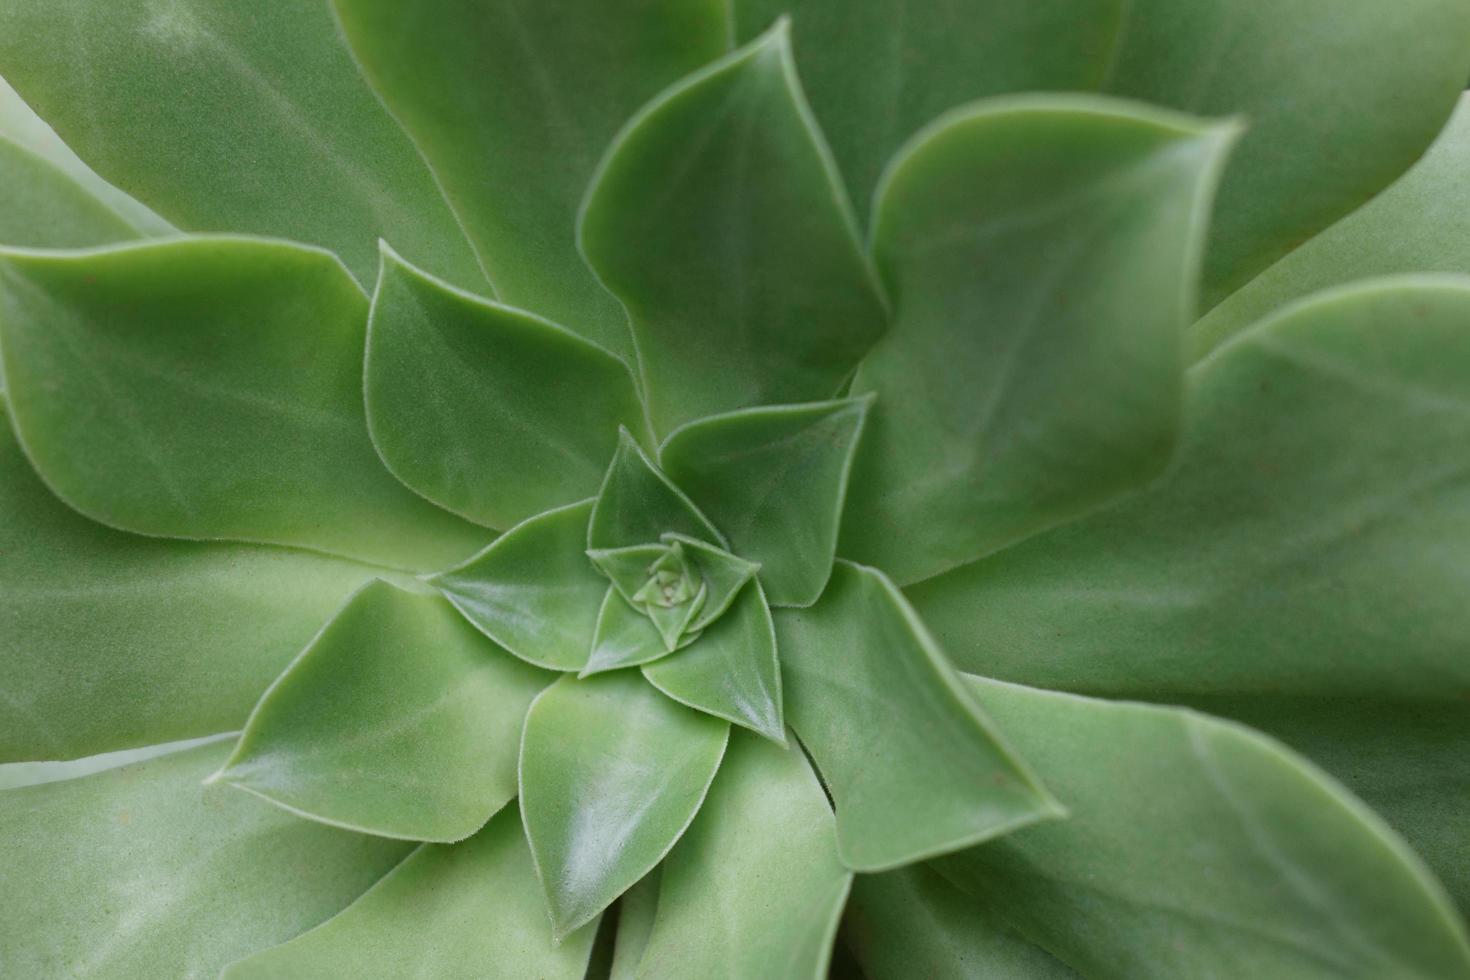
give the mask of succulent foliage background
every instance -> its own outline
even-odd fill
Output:
[[[6,0],[0,22],[0,975],[19,977],[1063,978],[1470,978],[1470,657],[1470,106],[1470,1],[1456,0],[415,0]]]

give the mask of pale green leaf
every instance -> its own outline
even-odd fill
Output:
[[[104,524],[145,534],[297,545],[399,567],[435,567],[470,554],[489,535],[416,497],[384,470],[368,439],[362,407],[361,369],[367,302],[340,264],[324,252],[290,244],[238,238],[191,238],[85,252],[0,254],[0,337],[5,385],[21,443],[50,488],[70,505]]]
[[[0,397],[0,592],[0,663],[5,664],[0,696],[0,761],[64,759],[240,728],[259,694],[371,571],[343,560],[288,549],[159,540],[118,532],[82,517],[52,496],[32,471],[15,440]]]
[[[679,652],[643,666],[642,671],[649,682],[675,700],[747,728],[783,745],[786,745],[781,676],[774,628],[763,590],[758,583],[740,590],[728,611]]]
[[[385,236],[409,257],[463,286],[483,287],[485,279],[423,159],[362,80],[324,2],[277,0],[247,5],[206,0],[17,0],[0,7],[0,72],[99,175],[187,231],[252,233],[309,242],[337,253],[362,284],[370,283],[377,266],[376,241]]]
[[[367,76],[434,166],[501,299],[544,315],[636,363],[625,314],[582,262],[574,240],[577,206],[605,146],[636,108],[668,85],[723,53],[727,44],[724,3],[713,0],[419,0],[334,0],[335,10]]]
[[[1105,702],[970,678],[974,691],[1073,810],[1071,819],[1031,828],[936,862],[939,870],[975,896],[974,914],[996,917],[1095,980],[1164,980],[1205,975],[1325,980],[1394,978],[1436,980],[1470,977],[1470,945],[1444,894],[1409,849],[1371,812],[1279,745],[1242,727],[1181,710]]]
[[[368,424],[374,443],[388,468],[409,486],[436,503],[471,520],[502,530],[546,509],[596,494],[618,441],[618,425],[641,426],[642,410],[629,369],[613,356],[548,321],[465,293],[411,266],[385,245],[368,331],[365,386]]]
[[[884,870],[982,841],[1063,812],[999,738],[989,720],[897,590],[880,572],[838,561],[824,596],[808,610],[779,610],[775,616],[789,722],[812,757],[835,801],[839,847],[846,864],[859,871]]]
[[[556,935],[563,936],[589,922],[661,860],[687,828],[704,799],[725,750],[729,725],[679,705],[657,692],[638,675],[622,671],[585,679],[563,678],[538,696],[527,717],[520,762],[521,812]]]
[[[655,464],[627,431],[620,432],[620,441],[595,503],[588,528],[587,547],[596,550],[619,548],[658,542],[664,533],[675,532],[720,545],[726,544],[723,537],[691,501]]]
[[[617,904],[617,929],[613,958],[607,980],[636,980],[637,969],[651,934],[656,916],[661,880],[661,865],[656,867],[625,892]]]
[[[1079,975],[1050,954],[1009,931],[996,915],[977,910],[973,899],[926,865],[914,865],[877,875],[858,875],[844,915],[842,941],[851,949],[867,980],[906,980],[918,976],[934,980],[1078,980]]]
[[[660,461],[672,479],[695,499],[731,542],[732,549],[745,558],[761,563],[761,580],[774,606],[804,606],[816,601],[830,574],[853,455],[871,400],[857,399],[799,405],[753,408],[691,422],[672,433],[661,448]]]
[[[595,633],[590,652],[581,671],[581,676],[642,664],[668,655],[672,652],[652,620],[641,611],[632,607],[620,594],[616,587],[608,587],[598,613]]]
[[[1179,337],[1193,316],[1193,294],[1210,195],[1235,131],[1131,104],[1082,96],[1032,96],[977,104],[947,116],[917,138],[896,160],[880,191],[874,230],[874,251],[895,303],[894,326],[862,363],[852,390],[879,394],[856,459],[841,543],[843,555],[879,566],[901,583],[916,581],[999,548],[1125,494],[1158,474],[1168,460],[1179,421],[1182,375]]]
[[[213,980],[225,963],[286,940],[322,921],[349,904],[410,851],[405,843],[350,833],[297,818],[227,787],[199,785],[229,752],[228,744],[214,743],[94,775],[0,792],[0,837],[7,843],[0,869],[0,973],[6,977],[129,980],[156,978]]]
[[[679,544],[708,591],[707,597],[688,627],[692,631],[701,630],[722,616],[761,568],[759,563],[749,561],[700,540],[673,531],[662,536],[665,542]]]
[[[56,166],[32,151],[0,134],[0,245],[43,248],[66,248],[92,246],[121,241],[136,237],[135,229]]]
[[[1191,704],[1232,714],[1312,749],[1330,747],[1320,762],[1389,806],[1385,812],[1461,898],[1470,899],[1470,872],[1464,835],[1448,829],[1445,813],[1470,807],[1464,760],[1470,756],[1470,720],[1464,708],[1470,665],[1463,653],[1470,622],[1470,463],[1470,279],[1382,280],[1309,300],[1219,348],[1191,371],[1188,421],[1179,456],[1164,480],[1123,504],[910,590],[917,609],[961,666],[1005,680],[1092,694]]]
[[[698,816],[662,865],[656,918],[636,972],[639,980],[782,978],[786,980],[824,980],[834,937],[853,876],[838,858],[832,812],[817,779],[799,749],[781,749],[764,740],[735,732],[719,776]]]
[[[360,590],[263,695],[225,766],[213,777],[258,795],[298,815],[358,831],[419,841],[455,841],[470,836],[515,795],[518,741],[527,707],[553,676],[523,664],[486,641],[438,595],[409,593],[378,580]]]
[[[465,563],[428,578],[476,627],[513,654],[534,665],[565,671],[578,670],[586,663],[607,582],[590,563],[584,552],[592,501],[588,500],[540,514],[513,528]]]
[[[474,837],[455,845],[425,844],[342,913],[318,927],[286,943],[229,966],[219,980],[320,980],[332,978],[399,980],[408,976],[445,980],[493,977],[582,980],[597,926],[589,925],[556,945],[543,910],[536,876],[515,806],[508,806]]]
[[[881,297],[859,243],[849,205],[795,77],[786,27],[779,26],[756,42],[675,85],[639,113],[616,140],[590,186],[578,234],[589,263],[628,310],[645,375],[651,419],[659,434],[695,418],[756,404],[805,401],[833,396],[886,323]]]

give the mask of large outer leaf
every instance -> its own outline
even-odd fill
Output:
[[[1156,476],[1168,459],[1179,419],[1182,371],[1179,338],[1190,319],[1208,201],[1234,131],[1134,105],[1082,96],[1041,96],[981,103],[944,117],[899,156],[880,191],[874,234],[876,258],[895,302],[894,326],[863,362],[852,389],[879,395],[855,464],[841,544],[842,554],[880,567],[903,583],[931,576],[1114,498]]]
[[[999,678],[1087,693],[1199,704],[1242,717],[1311,748],[1335,746],[1320,760],[1351,785],[1362,785],[1462,898],[1470,898],[1463,832],[1448,828],[1445,815],[1470,809],[1470,716],[1464,709],[1470,666],[1463,649],[1470,632],[1470,475],[1470,279],[1388,280],[1311,300],[1220,348],[1192,371],[1189,420],[1178,461],[1161,483],[1123,504],[910,590],[914,604],[961,666]]]
[[[261,698],[226,765],[214,777],[261,796],[297,814],[348,829],[413,840],[454,841],[470,836],[516,794],[518,743],[527,706],[554,676],[527,666],[490,644],[439,596],[410,593],[376,580],[354,596]]]
[[[920,864],[881,874],[857,876],[845,915],[842,938],[859,962],[866,980],[907,980],[918,975],[931,980],[1076,980],[1078,975],[1058,959],[1006,929],[995,914],[974,909],[974,900],[931,868]]]
[[[216,743],[90,776],[0,792],[0,836],[7,842],[0,868],[0,975],[21,978],[170,978],[214,980],[223,964],[290,938],[343,908],[407,854],[408,844],[354,834],[302,820],[226,787],[202,787],[199,782],[223,760],[229,745]]]
[[[1209,313],[1194,328],[1189,339],[1195,353],[1202,357],[1213,348],[1288,303],[1321,290],[1377,276],[1407,273],[1470,272],[1470,209],[1463,203],[1470,199],[1470,95],[1464,95],[1444,131],[1419,162],[1379,196],[1287,255]]]
[[[939,870],[976,896],[976,914],[997,916],[1093,980],[1168,980],[1198,976],[1270,977],[1274,980],[1412,978],[1435,980],[1470,977],[1470,946],[1444,895],[1416,858],[1371,812],[1268,739],[1237,726],[1176,709],[1109,703],[970,678],[982,701],[1072,809],[1071,819],[1031,828],[937,862]]]
[[[1326,7],[1318,0],[875,0],[735,0],[739,36],[751,37],[781,12],[793,11],[799,60],[814,106],[857,199],[867,200],[885,162],[901,143],[942,111],[975,97],[1020,91],[1094,89],[1201,114],[1247,116],[1252,125],[1225,179],[1215,213],[1206,268],[1206,300],[1213,303],[1276,258],[1365,201],[1409,166],[1435,136],[1470,70],[1470,6],[1460,0],[1340,0]]]
[[[313,248],[251,239],[195,238],[77,253],[0,253],[0,338],[5,382],[21,442],[45,481],[62,499],[90,517],[124,530],[175,537],[232,539],[303,546],[400,567],[439,566],[471,552],[488,535],[417,498],[384,471],[367,436],[363,414],[361,373],[367,301],[335,259]]]
[[[404,482],[434,502],[479,523],[503,529],[547,509],[596,494],[618,441],[618,425],[642,427],[642,409],[629,369],[610,354],[540,318],[468,295],[408,265],[386,246],[369,322],[365,371],[367,416],[372,438],[386,465]]]
[[[660,434],[694,418],[757,404],[815,400],[833,396],[884,325],[884,311],[837,174],[806,106],[791,60],[788,33],[784,26],[668,90],[635,117],[612,146],[589,190],[578,235],[589,262],[629,312],[646,378],[651,419]]]
[[[349,41],[370,80],[434,166],[501,299],[536,311],[635,362],[625,314],[583,264],[574,240],[576,209],[605,145],[639,105],[682,76],[724,53],[727,43],[724,3],[713,0],[446,0],[332,0]]]
[[[422,159],[361,79],[338,36],[325,1],[273,0],[244,4],[223,0],[15,0],[0,7],[0,71],[75,150],[105,178],[186,230],[253,233],[311,242],[337,252],[362,283],[370,282],[377,266],[376,239],[386,236],[411,258],[466,287],[484,286],[475,258]]]
[[[79,516],[47,492],[21,454],[0,399],[0,671],[0,760],[63,759],[240,728],[261,691],[351,592],[371,574],[367,568],[337,559],[277,548],[156,540],[115,531]]]
[[[585,925],[659,862],[684,832],[701,805],[725,751],[729,725],[672,702],[631,672],[617,672],[580,680],[566,676],[537,697],[527,717],[520,764],[522,815],[557,937]]]
[[[784,678],[787,718],[813,758],[834,798],[840,852],[847,865],[861,871],[884,870],[981,841],[1063,812],[1000,740],[980,707],[893,585],[877,571],[839,561],[824,596],[808,610],[779,610],[775,617]]]
[[[66,173],[40,155],[0,134],[0,244],[41,248],[64,248],[92,246],[136,238],[136,230],[119,215],[89,193]]]
[[[852,877],[838,857],[832,812],[819,783],[799,749],[781,749],[764,740],[737,732],[733,736],[721,773],[693,824],[662,865],[656,918],[636,972],[639,978],[699,978],[818,980],[825,977],[833,939]]]
[[[474,837],[455,846],[424,845],[338,916],[291,941],[227,967],[220,980],[322,980],[326,978],[400,980],[406,976],[447,980],[493,977],[582,980],[596,927],[592,924],[555,945],[543,910],[536,875],[514,805],[505,809]]]

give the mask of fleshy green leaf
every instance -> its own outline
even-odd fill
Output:
[[[218,742],[85,777],[0,792],[0,837],[6,841],[6,858],[0,866],[0,962],[6,976],[87,978],[212,977],[228,962],[290,938],[342,909],[409,852],[407,844],[343,831],[299,819],[226,787],[200,785],[200,781],[222,762],[230,747]]]
[[[87,253],[0,253],[0,339],[6,388],[20,440],[48,486],[75,509],[110,526],[152,535],[252,541],[302,546],[399,567],[441,566],[472,551],[487,535],[413,495],[384,470],[366,436],[360,379],[367,302],[336,260],[314,249],[246,238],[177,239]]]
[[[663,535],[664,542],[681,546],[688,561],[697,572],[708,591],[707,597],[687,628],[692,631],[701,630],[722,616],[736,599],[745,585],[753,579],[761,567],[758,563],[749,561],[700,540],[673,532]]]
[[[794,14],[797,57],[816,112],[857,201],[865,204],[890,156],[907,138],[944,111],[978,97],[1020,92],[1097,90],[1204,115],[1242,115],[1251,123],[1221,188],[1206,256],[1206,300],[1212,304],[1270,262],[1367,200],[1401,173],[1433,139],[1464,83],[1470,56],[1470,8],[1458,0],[1339,0],[1326,17],[1318,0],[962,0],[940,3],[905,0],[734,0],[739,38],[752,37],[786,11]]]
[[[600,550],[655,543],[666,533],[674,532],[721,545],[727,544],[722,535],[654,463],[626,430],[622,430],[618,446],[595,503],[588,529],[587,542],[588,549]]]
[[[41,248],[67,248],[99,245],[136,238],[136,231],[122,218],[76,183],[71,177],[39,155],[0,135],[0,244]]]
[[[642,425],[642,409],[628,367],[609,354],[541,318],[466,294],[409,265],[385,246],[368,332],[366,368],[367,417],[373,441],[389,469],[412,488],[447,509],[485,525],[503,529],[551,507],[595,495],[617,444],[619,424]]]
[[[720,775],[698,816],[662,866],[656,920],[636,972],[640,980],[697,977],[824,979],[833,941],[852,877],[838,857],[832,812],[815,775],[798,749],[785,750],[739,732],[734,734]]]
[[[836,804],[839,849],[847,866],[862,871],[884,870],[983,841],[1039,820],[1059,816],[1062,810],[996,735],[992,725],[897,590],[877,571],[838,561],[824,596],[808,610],[778,610],[775,621],[784,679],[787,717],[823,776]]]
[[[257,696],[371,571],[348,561],[286,549],[150,539],[115,531],[80,516],[51,495],[29,467],[14,437],[0,396],[0,595],[0,662],[5,665],[4,695],[0,697],[0,761],[73,758],[119,749],[241,728]]]
[[[1179,422],[1182,373],[1179,337],[1194,314],[1192,296],[1209,200],[1223,157],[1236,131],[1125,103],[1078,96],[1035,96],[978,104],[943,118],[903,151],[884,182],[877,207],[873,248],[895,303],[894,327],[862,364],[852,389],[879,395],[855,463],[841,546],[843,555],[879,566],[902,583],[916,581],[999,548],[1128,492],[1157,475],[1167,462]]]
[[[758,584],[740,590],[729,610],[678,653],[643,666],[643,674],[654,686],[681,703],[743,726],[785,746],[785,732],[781,678],[773,621],[763,591]]]
[[[661,879],[661,865],[656,867],[625,892],[618,902],[617,927],[613,961],[610,968],[608,980],[636,980],[638,966],[652,931],[656,915]]]
[[[1470,873],[1463,834],[1448,830],[1444,808],[1470,808],[1470,786],[1463,777],[1470,737],[1463,701],[1470,679],[1463,639],[1470,634],[1470,471],[1463,448],[1470,443],[1470,279],[1386,280],[1323,296],[1237,337],[1192,370],[1187,430],[1175,465],[1159,484],[1117,506],[911,590],[917,608],[961,666],[1006,680],[1109,696],[1192,704],[1235,715],[1312,748],[1333,747],[1320,761],[1351,785],[1362,785],[1458,894],[1470,901]]]
[[[634,608],[621,596],[615,587],[608,587],[598,613],[595,633],[590,653],[580,674],[584,677],[596,673],[645,663],[668,655],[672,652],[658,629],[650,618]]]
[[[527,717],[520,762],[521,810],[556,935],[561,937],[587,923],[663,858],[693,819],[720,764],[728,736],[728,725],[672,702],[634,674],[614,673],[581,680],[565,676],[535,700]]]
[[[565,671],[580,669],[586,662],[593,639],[599,605],[608,584],[596,571],[584,554],[588,521],[593,509],[590,500],[540,514],[509,530],[484,550],[461,565],[429,577],[427,581],[442,592],[471,623],[514,655],[534,665]]]
[[[795,402],[832,397],[885,326],[885,315],[877,284],[862,253],[849,207],[823,141],[809,114],[792,65],[788,33],[782,24],[761,39],[672,87],[638,114],[614,143],[593,181],[583,210],[578,237],[590,264],[629,312],[646,378],[651,419],[660,434],[700,416],[763,403]]]
[[[407,977],[533,977],[539,980],[582,980],[596,927],[592,924],[555,944],[542,907],[538,883],[515,806],[507,807],[476,835],[457,845],[424,845],[341,914],[291,941],[229,966],[220,980],[319,980],[326,977],[380,978],[391,980]]]
[[[432,163],[503,301],[537,311],[634,362],[626,316],[583,264],[573,237],[579,200],[605,146],[636,107],[685,74],[722,54],[728,44],[724,4],[713,0],[583,0],[550,4],[529,0],[419,0],[409,6],[395,0],[333,0],[353,50],[369,79]]]
[[[927,866],[915,865],[877,875],[858,875],[845,911],[842,940],[853,952],[867,980],[906,980],[917,975],[933,980],[1079,980],[1079,975],[1059,960],[1005,928],[997,915],[976,909],[974,899]]]
[[[1239,726],[1176,709],[1110,703],[970,678],[981,700],[1074,810],[1072,819],[1037,826],[937,862],[939,870],[976,896],[973,914],[999,916],[1019,932],[1096,980],[1146,980],[1211,975],[1294,978],[1394,977],[1445,980],[1470,976],[1470,946],[1443,893],[1414,856],[1370,811],[1274,743]]]
[[[226,765],[213,777],[256,794],[299,815],[359,831],[419,841],[455,841],[470,836],[515,795],[518,736],[530,701],[553,679],[494,648],[439,596],[409,593],[377,580],[358,592],[263,695]]]
[[[816,600],[830,575],[852,458],[871,401],[865,398],[811,404],[747,409],[690,423],[673,432],[660,451],[660,461],[672,479],[695,499],[729,540],[735,552],[761,564],[761,580],[773,605],[807,606]]]
[[[101,4],[83,0],[17,0],[0,7],[0,72],[103,178],[148,204],[185,231],[254,233],[318,244],[340,255],[361,283],[370,283],[377,267],[376,239],[388,238],[413,259],[466,287],[483,286],[484,277],[424,161],[361,79],[324,3],[270,3],[267,8],[201,0],[121,0]]]
[[[1437,141],[1413,168],[1378,196],[1298,248],[1258,276],[1196,324],[1189,339],[1198,357],[1294,300],[1324,289],[1389,274],[1439,272],[1470,273],[1470,211],[1453,203],[1470,199],[1470,95],[1466,95]]]
[[[603,549],[588,549],[587,556],[592,562],[607,578],[620,595],[629,603],[636,603],[635,595],[647,584],[653,566],[667,554],[668,549],[661,544],[645,544]]]

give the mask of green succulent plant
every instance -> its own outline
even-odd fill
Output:
[[[0,17],[0,813],[0,976],[19,978],[1064,978],[1470,979],[1470,463],[1470,106],[1455,110],[1470,64],[1468,0],[259,0],[6,0]]]

